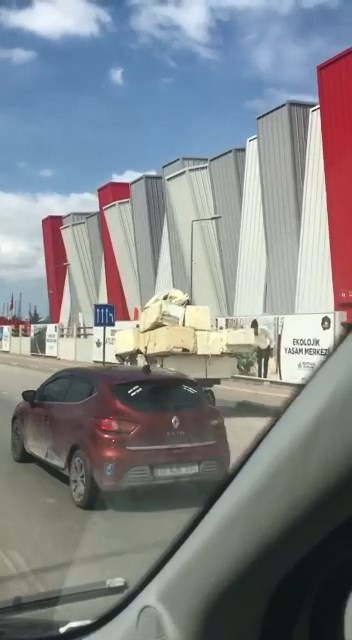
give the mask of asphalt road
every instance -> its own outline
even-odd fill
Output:
[[[10,453],[10,423],[13,410],[23,389],[37,387],[49,374],[50,367],[58,366],[34,361],[28,363],[15,358],[0,359],[0,486],[1,490],[0,549],[0,601],[21,594],[27,594],[79,583],[119,576],[125,577],[132,585],[145,574],[202,505],[204,498],[195,490],[187,488],[149,492],[136,499],[109,496],[99,510],[88,512],[81,511],[72,504],[66,481],[52,471],[37,462],[31,462],[21,465],[13,462]],[[263,428],[281,412],[292,392],[286,389],[229,382],[216,390],[218,405],[224,412],[233,463],[239,457]],[[105,601],[95,603],[95,613],[107,606]]]

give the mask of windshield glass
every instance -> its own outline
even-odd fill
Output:
[[[174,380],[176,381],[139,381],[136,383],[127,383],[115,385],[113,388],[114,395],[118,401],[132,409],[143,412],[152,413],[160,411],[165,412],[173,412],[183,410],[205,408],[209,406],[206,396],[202,390],[190,381]]]
[[[351,49],[335,57],[351,40],[352,2],[339,0],[0,0],[0,221],[0,491],[0,622],[12,613],[21,619],[58,620],[61,626],[94,619],[128,595],[205,505],[239,462],[280,415],[352,327],[352,259],[350,226],[352,191]],[[36,596],[29,611],[26,598]]]

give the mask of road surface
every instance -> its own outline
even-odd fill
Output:
[[[0,477],[1,499],[0,542],[0,601],[16,595],[30,593],[117,576],[125,576],[132,585],[145,574],[197,511],[204,500],[196,490],[187,488],[150,492],[136,499],[109,496],[99,510],[91,512],[81,511],[72,504],[66,480],[39,463],[32,462],[22,465],[13,462],[10,453],[10,423],[13,410],[21,395],[23,389],[37,387],[49,374],[50,367],[59,366],[33,361],[28,363],[12,357],[0,359]],[[281,412],[291,393],[289,389],[228,382],[216,391],[218,405],[224,412],[233,463],[262,429]],[[107,602],[101,601],[95,605],[104,609]]]

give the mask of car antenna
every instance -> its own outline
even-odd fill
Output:
[[[145,364],[142,368],[143,373],[148,374],[152,373],[151,372],[151,368],[149,364]]]

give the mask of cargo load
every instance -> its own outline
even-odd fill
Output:
[[[145,347],[147,355],[162,355],[170,353],[196,353],[196,337],[195,332],[193,329],[185,327],[163,327],[144,334],[145,340]]]
[[[143,341],[141,340],[142,336],[138,328],[132,328],[119,331],[116,331],[115,336],[115,351],[116,355],[126,355],[140,351],[143,351]]]
[[[157,302],[161,302],[162,301],[171,303],[176,305],[185,307],[189,302],[189,296],[180,290],[176,289],[172,289],[163,295],[155,295],[144,305],[144,309],[148,308]]]
[[[218,356],[222,354],[224,346],[222,333],[215,331],[196,331],[196,346],[198,355],[209,356]]]
[[[222,334],[223,346],[223,353],[238,353],[250,351],[250,350],[255,348],[256,344],[255,339],[254,330],[249,328],[244,328],[240,329],[226,329],[218,332]]]
[[[166,326],[173,327],[183,325],[185,311],[184,307],[179,306],[175,304],[160,300],[155,302],[143,310],[140,319],[140,330],[142,333]]]
[[[212,327],[210,308],[206,306],[198,306],[188,305],[185,310],[184,326],[192,328],[197,331],[210,331]]]

